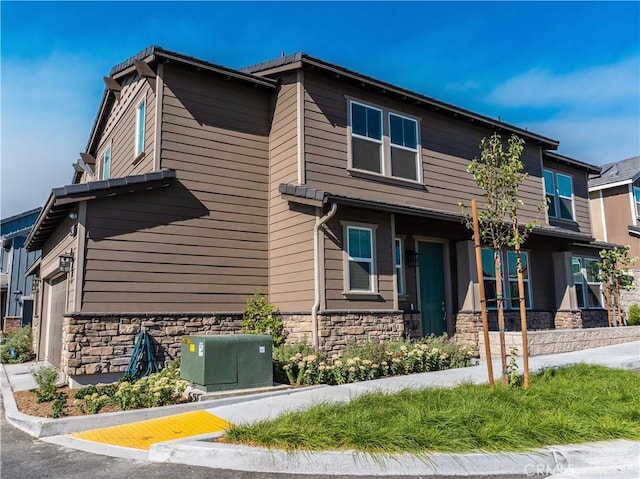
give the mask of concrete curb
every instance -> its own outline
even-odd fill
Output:
[[[311,475],[350,475],[357,476],[404,475],[435,476],[494,475],[523,475],[532,476],[566,471],[576,469],[619,464],[620,458],[638,457],[640,453],[640,442],[620,440],[582,445],[555,446],[524,453],[431,454],[418,456],[408,454],[394,455],[374,455],[352,451],[328,452],[289,452],[219,443],[198,441],[184,441],[173,444],[158,444],[151,446],[148,456],[149,461],[205,466],[210,468],[269,473],[291,473]]]
[[[6,418],[11,424],[35,438],[40,438],[73,433],[93,429],[114,426],[198,410],[246,402],[264,398],[279,396],[295,393],[298,389],[290,389],[239,396],[214,399],[161,407],[104,413],[93,415],[60,418],[56,419],[44,418],[26,415],[18,410],[4,365],[0,369],[0,388],[4,402]],[[321,385],[305,388],[306,390],[322,388],[330,386]]]

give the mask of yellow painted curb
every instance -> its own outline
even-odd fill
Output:
[[[206,411],[195,411],[187,413],[122,425],[98,429],[71,434],[75,438],[117,446],[147,450],[152,444],[197,435],[224,431],[230,427],[231,423]]]

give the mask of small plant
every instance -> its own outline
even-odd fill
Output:
[[[86,412],[90,414],[95,414],[99,413],[102,408],[111,402],[111,398],[107,395],[99,392],[96,392],[90,395],[84,397]]]
[[[47,402],[51,401],[55,399],[54,394],[56,390],[56,384],[59,372],[58,368],[51,366],[44,366],[38,369],[32,369],[30,372],[38,387],[37,398],[38,403]]]
[[[68,398],[67,394],[62,393],[58,393],[53,396],[53,401],[52,408],[53,412],[51,418],[59,418],[67,415],[65,409],[67,402],[67,398]]]
[[[517,387],[523,385],[523,376],[520,375],[517,361],[519,349],[515,346],[511,346],[509,350],[509,361],[507,367],[507,372],[508,382],[509,386]]]
[[[279,315],[275,306],[269,302],[266,294],[263,290],[258,289],[252,298],[247,299],[247,303],[243,313],[242,332],[246,334],[262,334],[271,335],[273,341],[273,345],[277,347],[283,344],[285,339],[283,329],[283,322]]]
[[[24,326],[4,340],[0,346],[0,362],[9,364],[26,362],[30,360],[34,357],[32,350],[32,330],[30,326]]]
[[[628,311],[627,324],[629,326],[640,326],[640,304],[636,303],[630,306]]]

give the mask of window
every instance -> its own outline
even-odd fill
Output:
[[[373,238],[373,230],[370,228],[351,226],[347,226],[347,233],[348,281],[347,287],[349,292],[374,292],[374,261]]]
[[[507,273],[509,288],[509,300],[511,309],[520,309],[520,301],[517,271],[517,260],[515,251],[506,251],[507,261]],[[520,255],[522,266],[522,271],[524,287],[525,303],[526,309],[531,307],[528,257],[528,253],[521,251]]]
[[[417,119],[412,118],[351,100],[350,105],[351,146],[350,167],[354,169],[411,181],[421,181],[419,171],[419,150],[418,123]]]
[[[640,187],[634,187],[633,189],[634,193],[635,205],[635,210],[636,217],[640,218]]]
[[[371,107],[352,102],[351,107],[352,144],[352,164],[353,168],[360,169],[377,173],[383,174],[382,163],[382,111]]]
[[[111,152],[111,146],[108,146],[105,150],[101,158],[100,165],[101,163],[101,170],[100,174],[102,180],[106,180],[110,178],[110,174]]]
[[[585,308],[585,290],[584,285],[585,281],[585,277],[583,273],[582,262],[582,258],[572,257],[572,265],[573,279],[576,292],[577,302],[579,308]]]
[[[391,149],[391,175],[395,177],[417,180],[417,159],[418,153],[417,144],[417,121],[389,113],[389,125]]]
[[[505,298],[504,305],[505,309],[519,309],[519,297],[516,255],[514,251],[508,251],[500,256],[503,282],[503,297]],[[495,263],[493,250],[484,247],[481,251],[483,276],[485,291],[485,296],[487,300],[487,307],[493,309],[497,308],[497,279],[495,273]],[[521,251],[521,258],[523,269],[523,281],[525,288],[525,305],[527,309],[531,309],[531,291],[529,269],[528,253]],[[506,264],[507,275],[504,274]]]
[[[596,276],[599,268],[599,260],[586,258],[584,260],[586,284],[587,306],[589,308],[601,308],[604,303],[602,294],[601,285]]]
[[[139,155],[144,152],[145,132],[145,103],[143,100],[136,108],[136,114],[135,149],[135,158]]]
[[[574,220],[573,205],[573,195],[572,178],[571,176],[545,169],[543,173],[544,179],[545,195],[548,201],[548,213],[549,217]]]
[[[397,292],[399,296],[405,294],[405,285],[404,274],[403,259],[403,255],[402,238],[395,238],[395,268],[397,280]]]

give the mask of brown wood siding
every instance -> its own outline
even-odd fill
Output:
[[[628,233],[628,226],[633,224],[633,220],[629,188],[629,184],[602,190],[604,204],[607,235],[607,242],[630,246],[630,256],[640,256],[640,238],[633,236]]]
[[[315,208],[311,206],[292,204],[282,198],[278,190],[280,183],[298,183],[298,108],[297,93],[298,85],[295,74],[282,77],[282,85],[275,100],[273,119],[269,140],[270,162],[269,205],[269,296],[271,301],[283,311],[310,311],[314,302],[314,264],[313,231],[315,220]]]
[[[120,100],[114,102],[99,140],[97,149],[91,153],[95,155],[98,161],[96,167],[101,168],[100,159],[107,145],[111,144],[111,160],[110,177],[114,178],[150,172],[154,170],[155,124],[156,96],[146,80],[132,74],[128,76],[123,80]],[[144,157],[135,164],[136,107],[144,98],[145,104],[145,126]],[[100,178],[101,172],[97,171],[95,179]]]
[[[270,118],[270,93],[180,69],[170,64],[164,68],[161,167],[176,170],[177,179],[171,187],[89,202],[84,311],[171,312],[242,311],[248,298],[259,288],[267,289],[267,258],[268,138]]]
[[[544,161],[544,168],[571,176],[572,178],[574,199],[575,221],[576,225],[562,220],[554,219],[550,219],[550,222],[556,226],[565,227],[569,229],[576,230],[586,234],[592,234],[592,229],[589,205],[588,180],[588,176],[586,172],[582,170],[550,161]]]
[[[336,215],[327,224],[327,230],[324,241],[325,261],[325,288],[326,308],[332,310],[364,310],[393,309],[393,277],[395,269],[393,262],[393,239],[391,235],[391,226],[389,214],[342,207],[338,207]],[[378,289],[379,297],[375,299],[358,299],[354,297],[347,298],[344,294],[344,227],[342,222],[353,223],[364,223],[378,226],[375,231],[376,243],[376,261],[375,266],[377,273]]]
[[[74,261],[78,260],[77,247],[77,236],[69,235],[73,222],[70,218],[65,218],[47,241],[42,250],[42,256],[40,270],[47,277],[52,277],[58,275],[57,271],[59,263],[59,256],[64,253],[71,253],[74,257]],[[73,267],[71,272],[67,274],[67,294],[66,311],[76,311],[75,300],[76,281],[73,275]],[[56,273],[49,273],[54,270]]]
[[[492,132],[429,112],[404,103],[391,101],[382,95],[376,95],[305,72],[305,144],[308,186],[320,188],[339,195],[355,196],[366,199],[412,205],[459,213],[459,201],[469,202],[472,197],[480,197],[481,191],[476,187],[471,175],[465,171],[470,160],[479,155],[478,145],[482,138],[490,136]],[[387,181],[383,178],[357,176],[348,172],[348,146],[347,123],[348,105],[346,95],[377,105],[382,105],[392,110],[421,118],[420,126],[421,152],[424,187],[408,183]],[[540,151],[538,147],[527,145],[522,158],[530,175],[521,189],[521,198],[525,204],[521,216],[524,221],[538,217],[537,208],[543,196],[541,176]]]

